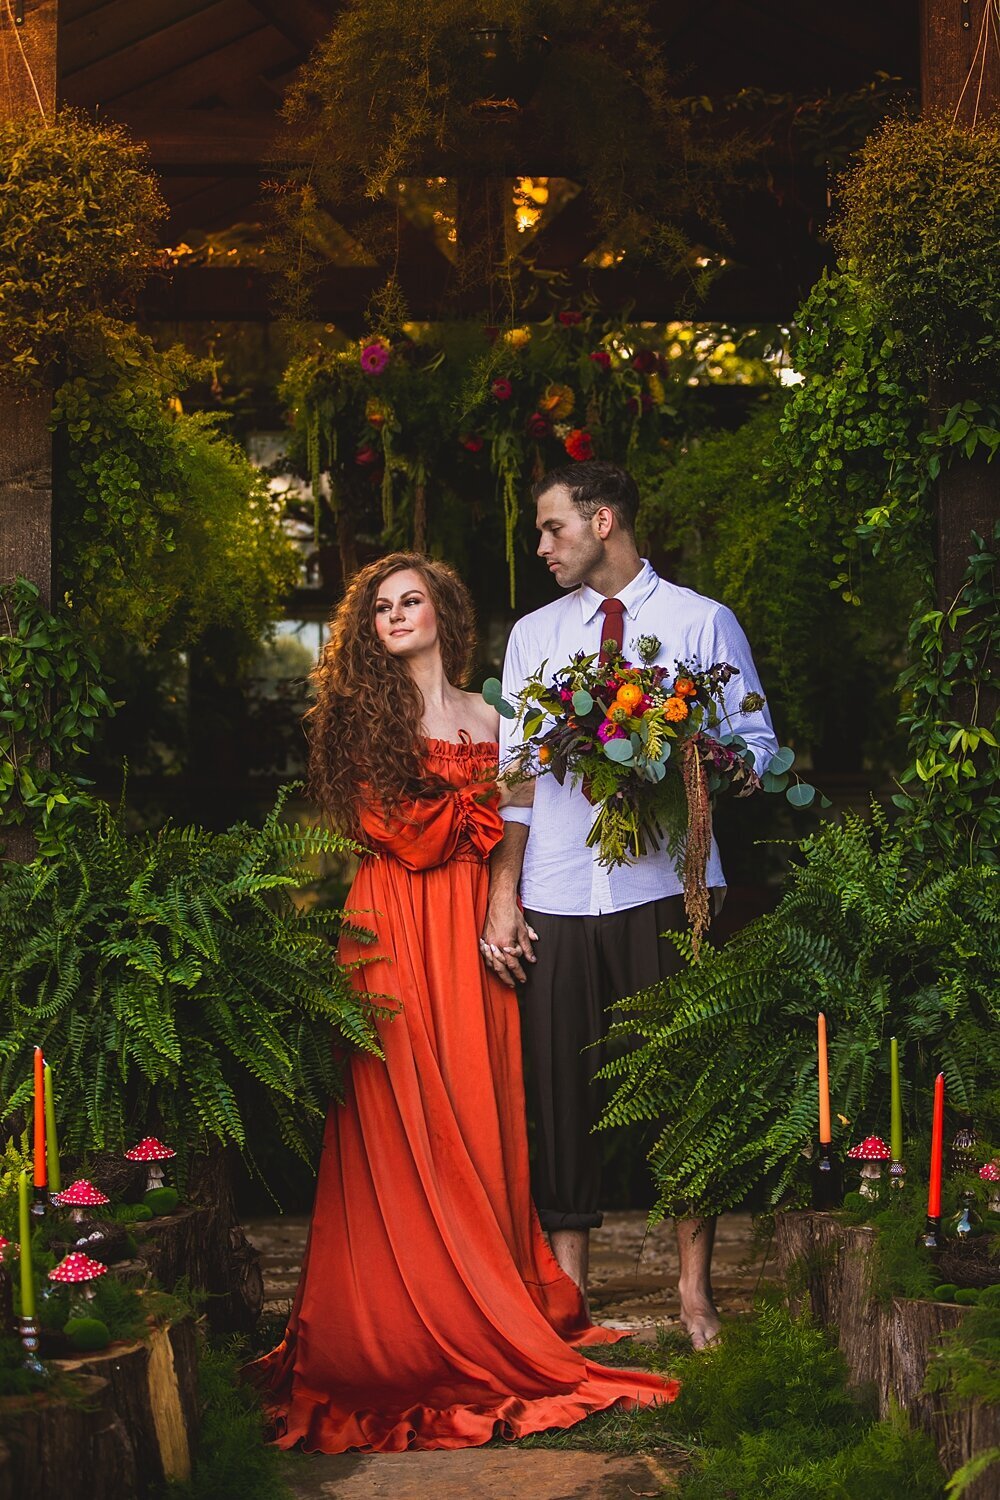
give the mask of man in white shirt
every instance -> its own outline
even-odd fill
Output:
[[[524,983],[523,1017],[537,1150],[533,1197],[559,1265],[586,1291],[589,1229],[600,1224],[600,1149],[590,1133],[600,1111],[599,1091],[590,1081],[600,1064],[609,1005],[676,972],[681,960],[662,932],[685,927],[681,875],[665,847],[650,851],[633,864],[605,869],[585,840],[596,812],[572,778],[539,777],[532,808],[505,806],[505,836],[492,857],[489,907],[480,948],[486,963],[506,984]],[[628,659],[638,660],[635,643],[640,636],[655,636],[661,644],[654,661],[672,669],[678,660],[706,667],[726,661],[739,670],[724,690],[729,729],[743,736],[761,773],[777,748],[768,712],[742,713],[744,696],[762,691],[747,640],[733,613],[723,605],[662,579],[638,553],[633,530],[640,496],[629,473],[609,463],[590,461],[548,473],[534,487],[540,556],[567,594],[516,622],[508,643],[503,676],[503,693],[510,701],[544,661],[550,677],[578,651],[597,652],[605,638],[616,639]],[[710,1280],[714,1220],[677,1221],[681,1318],[697,1349],[712,1341],[720,1327]],[[714,839],[705,881],[722,896],[724,879]],[[501,765],[510,749],[511,722],[501,718]]]

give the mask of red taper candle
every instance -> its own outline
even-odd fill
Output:
[[[935,1084],[930,1160],[930,1169],[927,1213],[930,1218],[941,1218],[941,1197],[943,1153],[944,1103],[944,1074],[938,1073]]]
[[[33,1181],[34,1187],[44,1189],[47,1184],[47,1169],[44,1102],[44,1059],[41,1047],[35,1047],[34,1052],[34,1170]]]

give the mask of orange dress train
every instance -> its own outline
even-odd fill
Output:
[[[386,1058],[353,1057],[345,1102],[329,1109],[310,1232],[299,1286],[283,1342],[249,1371],[260,1386],[281,1448],[301,1442],[307,1451],[454,1449],[572,1424],[617,1402],[630,1407],[675,1399],[677,1383],[648,1374],[601,1368],[571,1347],[612,1341],[619,1336],[589,1324],[577,1286],[558,1268],[531,1205],[517,997],[486,972],[475,947],[485,916],[488,880],[485,862],[504,825],[483,787],[496,773],[497,745],[427,741],[427,768],[454,789],[418,802],[388,824],[371,807],[362,815],[366,842],[383,857],[363,859],[348,905],[357,922],[377,934],[371,949],[345,937],[340,951],[344,961],[379,955],[354,971],[364,992],[398,997],[399,1012],[378,1024]]]

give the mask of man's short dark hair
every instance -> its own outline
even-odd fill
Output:
[[[606,461],[592,460],[571,464],[548,472],[535,482],[532,488],[532,499],[536,503],[542,495],[557,486],[564,486],[570,493],[573,502],[584,518],[590,519],[602,505],[610,508],[621,526],[630,534],[634,534],[640,498],[635,480],[624,468]]]

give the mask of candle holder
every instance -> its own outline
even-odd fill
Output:
[[[934,1252],[941,1248],[941,1215],[927,1215],[925,1228],[922,1238],[922,1244],[928,1250]]]
[[[48,1191],[46,1187],[39,1187],[35,1186],[33,1190],[33,1197],[30,1209],[32,1216],[39,1218],[44,1217],[48,1207]]]
[[[831,1145],[827,1142],[819,1142],[818,1147],[818,1155],[813,1161],[812,1207],[819,1211],[828,1211],[839,1207],[842,1201],[842,1182],[838,1163],[831,1157]]]
[[[49,1374],[38,1353],[40,1345],[40,1325],[35,1318],[22,1318],[18,1319],[20,1337],[25,1353],[22,1364],[25,1369],[36,1375],[45,1377]]]
[[[894,1160],[890,1163],[889,1172],[890,1188],[902,1190],[905,1186],[906,1165],[900,1160]]]

